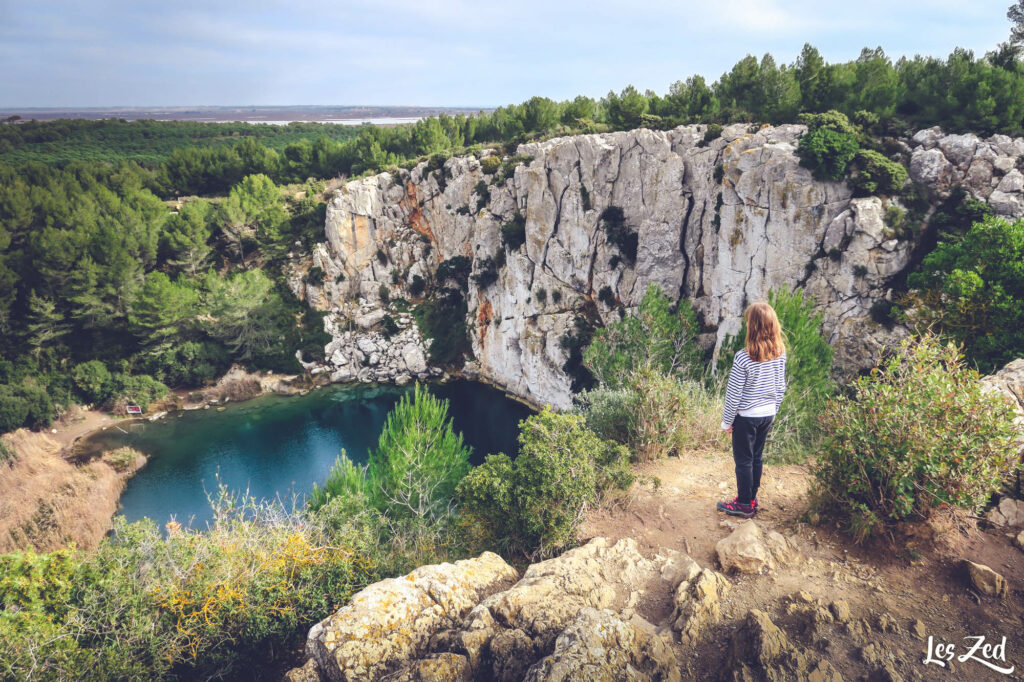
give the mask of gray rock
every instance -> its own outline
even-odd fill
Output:
[[[775,531],[764,532],[755,521],[749,520],[742,524],[728,536],[717,543],[715,549],[718,560],[723,570],[756,574],[771,570],[783,563],[788,563],[795,558],[795,551],[791,544],[782,535]]]
[[[968,577],[971,585],[982,594],[993,596],[1002,597],[1006,595],[1007,587],[1005,580],[1002,576],[987,566],[968,561],[963,562],[967,569]]]
[[[412,344],[408,344],[402,348],[401,355],[402,360],[409,372],[417,375],[425,372],[427,368],[426,359],[422,349],[418,345]]]

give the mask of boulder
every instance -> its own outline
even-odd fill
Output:
[[[971,586],[981,593],[990,596],[1002,597],[1006,595],[1007,587],[1005,580],[1001,575],[989,567],[969,561],[964,561]]]
[[[985,519],[996,526],[1001,526],[1017,527],[1024,526],[1024,501],[1007,497],[1003,497],[997,506],[988,512]]]
[[[678,665],[670,645],[666,640],[624,621],[611,610],[599,610],[587,607],[582,609],[572,623],[558,636],[552,652],[530,668],[523,678],[523,682],[561,682],[595,680],[634,680],[638,682],[677,682],[681,679]]]
[[[401,357],[409,373],[418,374],[425,372],[427,369],[426,359],[423,351],[417,344],[411,343],[403,347],[401,353]]]
[[[484,598],[511,585],[517,577],[516,571],[495,554],[486,552],[475,559],[422,567],[403,577],[378,582],[357,593],[346,606],[311,628],[307,640],[306,651],[308,656],[316,659],[321,676],[334,682],[374,679],[402,668],[427,653],[433,637],[443,630],[457,627],[465,615]]]
[[[789,541],[776,531],[769,531],[765,533],[755,521],[751,520],[742,524],[727,537],[718,542],[715,549],[719,563],[723,570],[755,574],[774,569],[781,564],[790,562],[795,556],[795,550]]]

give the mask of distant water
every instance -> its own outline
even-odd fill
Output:
[[[310,491],[314,482],[322,483],[342,449],[356,462],[365,463],[370,449],[375,447],[387,415],[403,393],[413,390],[409,387],[359,385],[323,388],[301,397],[266,396],[227,406],[223,412],[212,409],[173,413],[163,420],[122,425],[124,432],[112,427],[93,436],[84,445],[85,449],[131,446],[149,455],[149,463],[128,482],[118,511],[131,522],[147,516],[162,525],[172,518],[202,528],[211,517],[207,494],[216,490],[218,478],[232,490],[268,500],[279,496],[290,504],[293,494],[304,495]],[[428,386],[432,393],[449,401],[454,426],[473,449],[472,461],[479,464],[488,453],[516,453],[519,421],[531,414],[530,409],[491,387],[480,383],[459,381]]]
[[[328,123],[351,126],[367,124],[380,125],[394,125],[415,123],[423,117],[379,117],[377,118],[353,119],[296,120],[256,120],[252,119],[238,120],[228,120],[217,118],[203,118],[187,119],[201,122],[240,123],[279,125],[287,125],[294,122],[305,123]],[[160,119],[164,120],[181,120],[179,119]]]

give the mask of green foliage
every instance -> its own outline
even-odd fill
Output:
[[[432,300],[426,301],[418,306],[412,313],[424,338],[433,339],[429,348],[429,356],[432,363],[440,365],[461,365],[465,356],[471,352],[471,347],[466,324],[466,306],[465,299],[461,292],[453,290],[447,290]]]
[[[104,458],[116,471],[121,472],[125,471],[131,467],[139,456],[139,452],[129,447],[123,447],[104,454]]]
[[[417,274],[413,276],[408,286],[409,294],[414,297],[418,298],[424,294],[426,287],[426,283],[422,276]]]
[[[500,157],[491,155],[481,160],[481,169],[484,174],[493,175],[501,168],[502,163]]]
[[[114,388],[112,375],[104,364],[96,359],[76,366],[72,373],[72,379],[79,392],[86,402],[100,404],[109,398]]]
[[[187,341],[147,356],[143,363],[143,369],[155,378],[168,386],[189,387],[197,387],[213,381],[227,371],[231,363],[230,353],[222,344],[210,341]]]
[[[824,180],[841,180],[846,174],[848,166],[860,150],[857,130],[841,112],[830,111],[823,114],[808,114],[801,117],[808,127],[808,131],[799,141],[797,152],[801,159],[801,163],[812,170],[816,178]]]
[[[501,226],[501,237],[503,246],[508,249],[514,251],[519,249],[526,242],[525,217],[517,212],[512,219]]]
[[[1024,354],[1024,221],[1008,222],[1004,219],[990,217],[974,225],[962,239],[947,238],[925,257],[918,272],[909,277],[908,284],[918,290],[903,304],[911,307],[904,315],[913,323],[934,328],[963,344],[966,356],[984,372],[989,372]]]
[[[436,274],[437,281],[442,284],[450,280],[454,282],[462,290],[467,289],[469,277],[472,269],[472,260],[465,256],[456,256],[439,263]]]
[[[855,381],[853,397],[841,396],[830,402],[820,425],[826,435],[815,466],[813,494],[821,511],[842,521],[856,539],[862,540],[897,522],[928,517],[937,509],[948,505],[976,512],[998,488],[1016,458],[1012,408],[1003,396],[983,392],[978,373],[965,367],[956,346],[943,344],[928,335],[918,340],[904,341],[898,352],[866,376]]]
[[[0,432],[9,432],[24,426],[29,412],[29,408],[28,401],[17,395],[12,394],[7,387],[0,387]]]
[[[622,444],[629,444],[635,441],[637,425],[637,411],[641,397],[631,388],[614,388],[598,387],[575,395],[574,402],[586,420],[587,427],[602,439],[609,440]]]
[[[817,420],[835,389],[831,376],[833,350],[821,333],[822,315],[814,312],[815,302],[799,290],[774,289],[769,294],[769,302],[775,310],[783,330],[787,354],[786,369],[786,392],[780,412],[773,427],[771,449],[772,455],[787,460],[803,460],[821,435]],[[745,346],[746,326],[745,320],[737,336],[727,338],[723,344],[719,359],[719,369],[723,371],[731,366],[734,354]]]
[[[610,388],[622,387],[633,372],[642,368],[654,369],[664,374],[680,376],[699,373],[698,367],[700,352],[695,343],[698,329],[695,313],[685,300],[674,306],[656,285],[650,284],[635,314],[595,332],[584,354],[584,363],[601,384]]]
[[[117,407],[132,404],[140,406],[144,412],[148,410],[151,403],[167,395],[169,389],[160,382],[147,375],[136,375],[118,374],[113,377],[114,387],[111,398]]]
[[[12,465],[17,458],[17,454],[12,446],[11,446],[4,440],[0,439],[0,464]]]
[[[473,283],[481,290],[486,288],[497,282],[498,278],[498,267],[493,258],[486,257],[477,261],[477,270],[472,276]]]
[[[853,164],[854,170],[850,179],[851,186],[860,194],[867,195],[898,193],[906,181],[908,176],[907,171],[902,165],[887,158],[878,152],[862,148],[857,154]]]
[[[707,125],[702,141],[703,145],[706,145],[721,136],[723,129],[722,125],[715,123]]]
[[[458,494],[470,522],[488,529],[492,541],[511,550],[534,556],[548,556],[572,543],[585,512],[597,500],[602,489],[627,486],[631,482],[624,467],[629,455],[624,448],[602,440],[589,431],[582,416],[556,413],[547,409],[521,422],[520,453],[513,462],[504,454],[492,455],[467,475],[458,486]]]
[[[9,679],[29,677],[47,679],[146,679],[227,677],[253,679],[285,651],[299,644],[304,631],[377,577],[372,559],[377,550],[360,518],[340,522],[326,512],[302,515],[276,506],[230,497],[222,487],[213,502],[217,522],[206,532],[195,532],[172,524],[166,537],[149,520],[129,525],[117,519],[113,533],[88,555],[62,550],[48,554],[18,553],[0,556],[0,676]]]

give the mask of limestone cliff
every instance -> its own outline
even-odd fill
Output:
[[[889,282],[909,264],[914,244],[897,236],[885,223],[886,203],[876,197],[854,198],[845,182],[817,182],[794,154],[803,126],[753,127],[744,124],[725,127],[721,137],[706,143],[704,126],[577,136],[521,145],[500,171],[473,156],[452,158],[433,171],[428,164],[350,182],[337,190],[328,205],[325,242],[317,247],[311,264],[324,270],[323,283],[310,284],[298,274],[292,282],[296,293],[318,308],[329,310],[328,327],[335,335],[326,366],[314,368],[337,379],[403,380],[429,372],[421,363],[424,342],[413,334],[402,336],[401,347],[378,355],[376,365],[355,344],[382,317],[381,293],[413,300],[418,277],[431,289],[439,263],[456,256],[471,258],[476,275],[495,264],[496,278],[471,279],[466,296],[473,352],[481,376],[530,401],[563,407],[571,403],[570,379],[562,369],[568,355],[561,341],[583,313],[606,323],[639,302],[648,284],[656,283],[671,296],[690,299],[704,326],[703,343],[716,349],[725,337],[739,329],[743,308],[775,287],[802,287],[817,301],[839,366],[850,371],[872,365],[878,348],[900,333],[870,321],[871,304],[891,296]],[[1001,136],[945,135],[933,128],[917,134],[906,147],[912,178],[936,198],[959,184],[1006,216],[1024,214],[1024,176],[1016,169],[1024,154],[1024,141]],[[525,221],[525,245],[515,249],[503,248],[500,226],[518,220]],[[620,222],[623,233],[636,235],[636,258],[609,239],[608,222]]]

